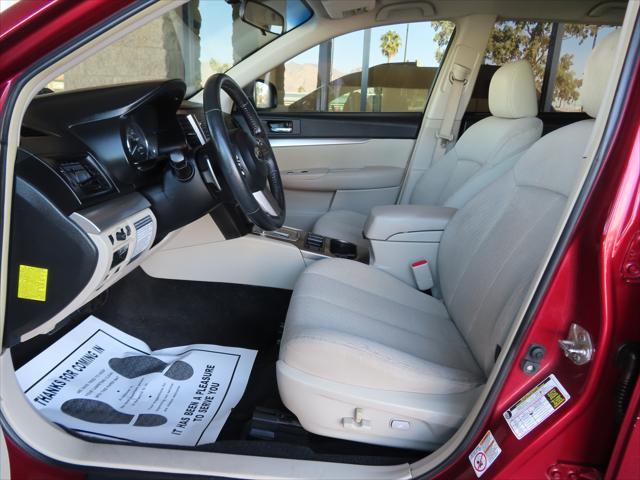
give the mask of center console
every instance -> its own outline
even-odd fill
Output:
[[[253,233],[264,237],[289,243],[296,246],[300,251],[305,259],[311,261],[326,258],[342,258],[355,260],[357,256],[357,248],[355,244],[309,232],[285,226],[275,231],[265,231],[255,227]]]
[[[376,268],[387,272],[397,278],[414,287],[418,288],[415,273],[412,268],[422,264],[428,264],[429,275],[433,280],[437,279],[437,257],[440,241],[446,226],[457,210],[449,207],[417,205],[390,205],[374,207],[371,212],[364,227],[365,237],[369,239],[371,247],[371,254],[370,264]],[[439,291],[435,280],[435,292]]]

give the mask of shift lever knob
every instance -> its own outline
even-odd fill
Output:
[[[194,171],[194,167],[188,162],[181,150],[177,150],[169,153],[169,163],[172,170],[176,178],[181,181],[185,182],[189,180],[193,177]]]

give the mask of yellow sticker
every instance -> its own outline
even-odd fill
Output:
[[[24,265],[19,265],[18,298],[45,302],[46,300],[48,269]]]

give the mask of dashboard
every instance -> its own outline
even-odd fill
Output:
[[[23,122],[15,169],[16,177],[14,190],[5,347],[49,331],[140,264],[158,242],[169,233],[216,209],[223,201],[223,193],[214,170],[215,163],[203,145],[211,138],[203,120],[202,106],[184,101],[185,84],[179,80],[147,82],[38,95],[29,106]],[[172,172],[170,159],[177,155],[197,171],[191,178],[179,180]],[[35,296],[36,281],[26,275],[26,270],[40,272],[41,292]],[[212,189],[204,174],[215,177],[217,189]]]

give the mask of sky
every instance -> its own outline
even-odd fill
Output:
[[[587,59],[592,49],[593,43],[593,38],[588,38],[581,44],[579,44],[579,40],[575,38],[565,38],[562,42],[561,52],[560,55],[567,53],[574,54],[574,60],[573,69],[578,78],[582,78]],[[596,42],[596,44],[615,29],[612,27],[603,27],[599,30]]]
[[[436,66],[435,57],[436,46],[433,41],[435,32],[431,26],[431,22],[414,23],[409,26],[409,41],[406,40],[407,32],[407,24],[378,27],[372,28],[370,66],[387,62],[386,58],[382,54],[379,46],[381,37],[387,30],[393,30],[400,35],[402,44],[399,53],[391,60],[395,62],[404,60],[406,52],[407,61],[419,60],[422,66]],[[220,63],[233,63],[233,54],[231,46],[232,23],[231,18],[231,7],[222,1],[214,0],[207,0],[200,3],[200,8],[203,21],[200,34],[202,39],[201,46],[201,61],[206,63],[213,57]],[[361,68],[364,35],[363,31],[358,31],[335,38],[333,53],[333,67],[342,72],[347,73]],[[318,51],[317,46],[295,57],[292,61],[299,63],[318,63]]]
[[[409,40],[407,43],[407,24],[381,26],[372,29],[369,63],[372,66],[387,62],[380,49],[380,37],[389,30],[395,31],[401,38],[401,47],[398,53],[391,61],[396,62],[404,61],[405,57],[407,61],[419,61],[421,66],[437,66],[435,55],[437,46],[433,40],[435,33],[430,22],[409,24],[408,36]],[[349,73],[361,69],[364,39],[364,34],[362,30],[340,36],[334,40],[333,49],[333,68],[344,73]],[[317,46],[297,56],[292,61],[298,63],[318,63],[318,51]]]
[[[231,8],[226,2],[214,0],[206,0],[200,2],[200,10],[202,18],[202,24],[200,33],[201,39],[201,62],[207,62],[213,57],[221,63],[232,63],[232,50],[231,39],[232,29]]]
[[[18,0],[0,0],[0,12],[7,9],[8,8],[12,5],[18,2]]]
[[[396,62],[418,60],[421,66],[436,66],[435,55],[437,46],[433,40],[435,33],[430,21],[410,24],[407,31],[407,24],[381,26],[372,29],[369,65],[373,66],[387,61],[380,49],[380,37],[387,31],[392,30],[400,35],[402,44],[399,52],[391,61]],[[222,63],[232,63],[231,33],[231,7],[224,2],[216,0],[203,0],[200,4],[203,21],[201,33],[202,41],[201,61],[207,63],[211,57]],[[357,31],[335,38],[333,46],[333,69],[345,74],[361,69],[364,31]],[[561,54],[568,53],[574,54],[574,71],[581,79],[585,64],[593,43],[593,39],[586,39],[581,46],[576,38],[563,39]],[[318,60],[318,47],[314,47],[295,57],[290,61],[301,64],[316,64]],[[598,40],[604,38],[611,28],[605,27],[599,31]]]

